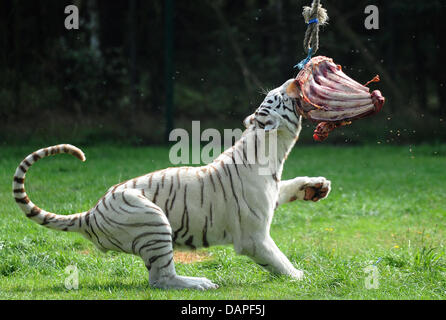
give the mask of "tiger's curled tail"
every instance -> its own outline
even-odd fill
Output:
[[[13,180],[13,195],[17,203],[28,218],[39,224],[49,228],[64,231],[78,231],[80,226],[80,220],[82,213],[67,215],[60,215],[45,211],[37,206],[31,201],[26,193],[24,185],[26,173],[35,162],[45,157],[61,153],[67,153],[73,155],[82,161],[86,160],[84,153],[76,147],[68,144],[62,144],[54,146],[40,149],[27,156],[20,164],[17,168]]]

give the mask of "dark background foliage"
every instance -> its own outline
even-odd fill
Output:
[[[252,0],[242,1],[230,0],[174,1],[172,13],[173,17],[172,56],[166,52],[168,11],[167,1],[119,0],[42,0],[38,1],[2,0],[0,4],[0,140],[5,144],[21,144],[34,141],[47,144],[65,142],[89,144],[107,141],[123,141],[134,144],[165,143],[167,111],[166,89],[170,79],[174,89],[172,117],[174,127],[190,128],[192,120],[201,120],[201,128],[213,127],[218,129],[240,127],[243,119],[259,105],[264,91],[278,86],[297,73],[292,66],[305,57],[302,42],[306,27],[301,14],[302,6],[311,4],[311,0]],[[439,0],[415,1],[406,0],[380,1],[360,1],[356,0],[322,1],[330,17],[329,24],[321,29],[319,54],[332,57],[348,75],[364,84],[378,73],[383,81],[370,86],[381,90],[387,101],[381,113],[373,118],[356,122],[351,126],[337,130],[327,141],[334,143],[395,143],[444,142],[446,138],[446,66],[444,62],[446,55],[445,24],[446,2]],[[71,3],[77,5],[80,11],[80,30],[66,30],[64,8]],[[364,27],[365,7],[371,3],[379,8],[379,30],[368,30]],[[313,124],[307,123],[302,141],[310,143]],[[172,74],[165,73],[172,65]]]

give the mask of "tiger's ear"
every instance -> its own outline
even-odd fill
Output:
[[[298,81],[296,80],[294,80],[287,86],[286,91],[287,95],[292,98],[299,98],[300,89],[299,88]]]
[[[250,115],[248,116],[244,119],[243,123],[246,129],[247,128],[252,124],[253,124],[254,116],[255,115]]]

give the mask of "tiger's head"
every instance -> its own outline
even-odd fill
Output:
[[[289,132],[297,137],[300,134],[302,117],[296,113],[296,100],[289,94],[293,95],[292,86],[294,79],[290,79],[281,86],[270,91],[268,93],[263,101],[253,114],[245,118],[244,122],[245,128],[251,128],[262,129],[268,132],[274,130]]]

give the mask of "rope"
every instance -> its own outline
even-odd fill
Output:
[[[306,64],[310,61],[313,53],[311,46],[308,51],[308,53],[307,57],[293,67],[294,68],[298,67],[300,71],[301,70],[302,70]]]
[[[303,16],[307,25],[307,29],[305,35],[303,43],[304,51],[308,54],[306,58],[296,65],[295,64],[294,68],[299,67],[297,68],[302,69],[308,61],[310,61],[312,55],[318,51],[319,45],[319,27],[326,24],[328,20],[327,10],[321,7],[320,0],[313,0],[311,7],[305,6],[302,13]]]

